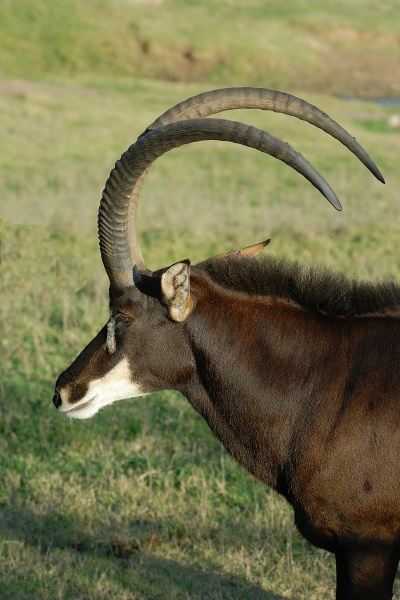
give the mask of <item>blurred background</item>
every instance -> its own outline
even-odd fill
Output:
[[[150,599],[191,598],[312,599],[334,597],[334,567],[332,558],[305,543],[293,528],[291,509],[276,495],[251,478],[227,456],[201,420],[178,394],[167,392],[115,405],[88,422],[69,422],[56,413],[51,402],[55,380],[107,320],[107,281],[98,250],[96,216],[103,186],[114,163],[150,122],[175,103],[206,90],[229,86],[269,87],[298,95],[321,108],[350,131],[366,149],[387,179],[384,187],[337,141],[297,119],[271,113],[243,111],[223,115],[254,124],[293,144],[326,178],[341,199],[343,212],[338,214],[307,181],[278,161],[244,148],[215,142],[196,144],[171,152],[153,165],[142,191],[138,220],[145,260],[154,269],[188,257],[193,261],[272,237],[269,253],[321,264],[356,277],[377,280],[400,277],[400,260],[397,250],[400,228],[400,5],[398,0],[354,0],[350,2],[231,0],[85,0],[2,0],[0,7],[0,295],[0,599]]]

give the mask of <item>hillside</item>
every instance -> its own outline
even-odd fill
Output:
[[[397,0],[372,1],[356,0],[350,3],[345,0],[323,3],[312,0],[305,3],[299,0],[290,3],[230,0],[201,2],[182,0],[62,0],[20,0],[16,3],[6,0],[0,4],[0,73],[4,76],[24,78],[78,78],[89,81],[105,78],[119,79],[148,78],[186,82],[200,81],[217,86],[245,84],[290,90],[297,89],[364,98],[400,97],[400,6]]]

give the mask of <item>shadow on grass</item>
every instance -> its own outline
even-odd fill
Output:
[[[147,521],[140,522],[141,530],[151,532],[151,537],[141,541],[101,540],[91,538],[85,532],[88,528],[79,517],[73,522],[54,512],[40,516],[27,507],[3,506],[0,510],[1,534],[4,541],[0,547],[4,568],[0,568],[0,598],[11,597],[15,600],[58,598],[88,600],[124,599],[135,600],[204,600],[283,600],[283,596],[264,590],[236,574],[222,574],[211,564],[199,567],[191,562],[192,553],[188,544],[185,548],[184,561],[157,556],[151,551],[171,541],[156,537],[154,532],[163,530],[163,525]]]

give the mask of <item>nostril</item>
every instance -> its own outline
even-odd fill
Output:
[[[53,397],[53,402],[54,406],[58,409],[61,405],[62,404],[62,400],[60,395],[56,390],[55,393]]]

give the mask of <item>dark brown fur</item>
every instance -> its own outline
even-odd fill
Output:
[[[144,176],[156,157],[183,144],[205,140],[224,140],[249,146],[278,158],[306,177],[338,210],[341,204],[330,186],[304,158],[281,140],[256,128],[232,121],[203,118],[234,108],[257,108],[290,114],[313,124],[342,142],[383,183],[381,172],[353,137],[323,112],[299,98],[271,90],[237,88],[201,94],[173,107],[156,120],[117,162],[105,186],[99,210],[100,253],[110,281],[110,321],[58,380],[53,401],[58,409],[73,418],[89,418],[105,406],[117,400],[167,388],[182,392],[234,458],[254,475],[284,495],[294,508],[296,524],[307,540],[334,553],[337,561],[337,600],[389,600],[400,554],[400,462],[398,458],[400,439],[400,288],[392,284],[369,285],[319,270],[270,259],[263,262],[242,258],[255,256],[269,241],[238,250],[235,255],[221,255],[191,268],[186,260],[151,275],[143,260],[136,227],[136,208]]]
[[[228,257],[211,259],[192,268],[190,283],[192,309],[187,319],[178,323],[172,320],[161,295],[160,278],[165,270],[143,279],[140,290],[133,286],[120,293],[110,290],[110,307],[118,325],[116,329],[116,352],[107,356],[105,327],[57,382],[58,389],[69,384],[72,390],[84,389],[88,378],[99,378],[127,355],[132,373],[145,393],[169,387],[181,391],[207,422],[231,455],[251,473],[286,497],[294,508],[296,524],[303,535],[311,542],[334,553],[337,561],[337,599],[389,600],[400,554],[400,291],[399,285],[358,283],[344,277],[282,261]]]
[[[268,257],[260,260],[247,259],[233,255],[222,261],[217,258],[207,260],[196,267],[196,270],[201,270],[215,282],[228,290],[232,290],[250,295],[272,296],[292,302],[304,308],[335,316],[344,317],[359,316],[400,310],[400,285],[389,281],[375,284],[351,279],[340,273],[334,273],[322,267],[306,266],[296,262]]]
[[[398,285],[360,283],[320,269],[302,267],[296,263],[270,259],[259,261],[230,258],[225,261],[210,260],[193,269],[192,289],[199,294],[197,309],[187,324],[203,394],[183,390],[234,458],[257,477],[283,494],[294,507],[296,524],[305,537],[315,544],[336,554],[338,573],[337,598],[389,598],[400,551],[400,382],[400,289]]]

